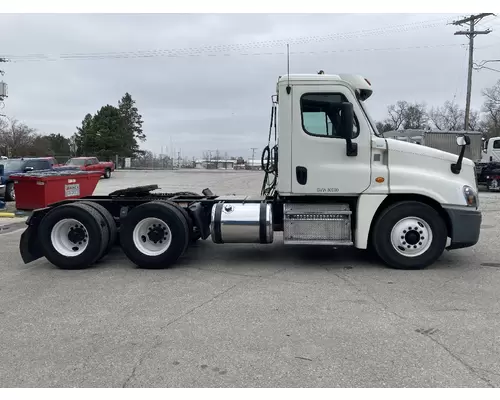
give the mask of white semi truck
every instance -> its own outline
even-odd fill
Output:
[[[159,186],[153,185],[120,190],[105,196],[92,196],[75,200],[66,200],[33,212],[21,237],[20,250],[25,264],[44,256],[57,267],[68,269],[85,268],[101,260],[114,244],[119,243],[127,257],[140,268],[168,268],[188,249],[192,241],[210,239],[216,244],[247,243],[272,244],[276,232],[282,232],[284,245],[352,246],[374,252],[389,267],[404,269],[421,269],[434,263],[444,251],[476,245],[479,238],[481,221],[473,161],[466,158],[434,149],[383,137],[366,111],[365,103],[373,91],[369,81],[358,75],[305,74],[279,76],[273,101],[268,145],[261,156],[265,176],[261,196],[216,196],[207,188],[200,194],[187,192],[155,193]],[[456,140],[464,150],[471,140],[465,134]]]

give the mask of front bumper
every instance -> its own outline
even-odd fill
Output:
[[[480,234],[480,228],[482,220],[482,215],[480,211],[469,207],[461,206],[442,206],[447,213],[451,224],[451,245],[446,249],[459,249],[473,246],[478,242]]]

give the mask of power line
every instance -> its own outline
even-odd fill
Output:
[[[338,33],[320,36],[308,36],[238,44],[205,46],[201,47],[169,49],[145,50],[122,52],[78,53],[67,53],[54,56],[43,54],[32,54],[22,55],[6,54],[1,56],[15,62],[24,61],[36,61],[43,60],[47,61],[57,59],[97,59],[120,58],[130,58],[168,56],[172,56],[200,54],[208,52],[215,53],[243,50],[248,49],[262,47],[283,46],[287,44],[304,44],[312,42],[319,42],[340,39],[349,39],[372,35],[379,35],[387,33],[395,33],[407,31],[414,29],[420,29],[438,27],[445,18],[417,22],[386,27],[342,33]]]
[[[469,50],[468,73],[467,86],[466,103],[465,114],[464,129],[468,130],[469,126],[470,108],[471,95],[472,79],[473,59],[474,43],[474,38],[478,35],[483,35],[488,34],[492,31],[490,29],[481,31],[475,29],[475,24],[480,22],[484,18],[491,15],[495,15],[492,13],[482,13],[480,14],[472,15],[466,18],[452,22],[453,25],[457,25],[461,26],[468,23],[470,28],[466,31],[459,31],[455,32],[455,35],[464,35],[468,37],[469,41]]]
[[[343,53],[370,52],[385,51],[418,50],[426,49],[463,46],[463,44],[452,43],[454,44],[423,45],[419,46],[396,47],[380,48],[360,48],[356,49],[350,48],[346,49],[332,50],[302,51],[291,51],[290,54],[295,56],[308,55],[313,55]],[[212,58],[219,57],[233,57],[237,56],[246,57],[286,55],[286,51],[278,51],[274,52],[239,53],[232,53],[183,54],[174,54],[170,55],[158,54],[150,54],[147,58],[161,57],[174,58],[199,57],[208,57]],[[93,60],[116,59],[145,58],[145,56],[131,56],[116,57],[112,57],[67,59],[22,59],[11,61],[13,63],[36,62],[76,61],[86,61]]]

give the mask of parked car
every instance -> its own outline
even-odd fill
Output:
[[[10,175],[16,173],[23,173],[32,171],[56,169],[75,169],[70,166],[58,164],[56,159],[52,157],[41,157],[37,158],[14,158],[6,160],[0,160],[0,198],[5,198],[6,201],[15,201],[14,182],[11,178],[10,180]]]
[[[102,175],[105,179],[109,179],[111,177],[111,173],[115,170],[115,166],[113,162],[101,162],[95,157],[74,157],[67,161],[66,165],[76,166],[85,171],[101,171]]]

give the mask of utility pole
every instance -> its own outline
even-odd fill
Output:
[[[251,167],[253,170],[254,166],[254,158],[255,150],[259,149],[257,148],[251,148],[252,152],[252,165]]]
[[[3,102],[6,97],[8,97],[8,87],[6,82],[0,81],[0,109],[4,108],[3,107]],[[0,58],[0,63],[8,62],[8,60],[4,58]],[[5,73],[4,71],[0,69],[0,74],[2,77]],[[2,114],[0,114],[0,116],[5,116]]]
[[[474,41],[475,36],[480,35],[488,34],[492,31],[490,29],[486,30],[480,31],[475,30],[475,25],[481,20],[485,17],[490,16],[495,14],[491,13],[480,13],[482,14],[471,15],[470,17],[464,18],[460,20],[452,22],[453,25],[457,25],[461,26],[465,24],[468,24],[469,29],[465,31],[459,31],[455,32],[455,35],[464,35],[468,37],[469,41],[469,49],[468,72],[467,87],[466,104],[465,113],[464,130],[468,131],[469,125],[470,107],[472,80],[473,59]]]

